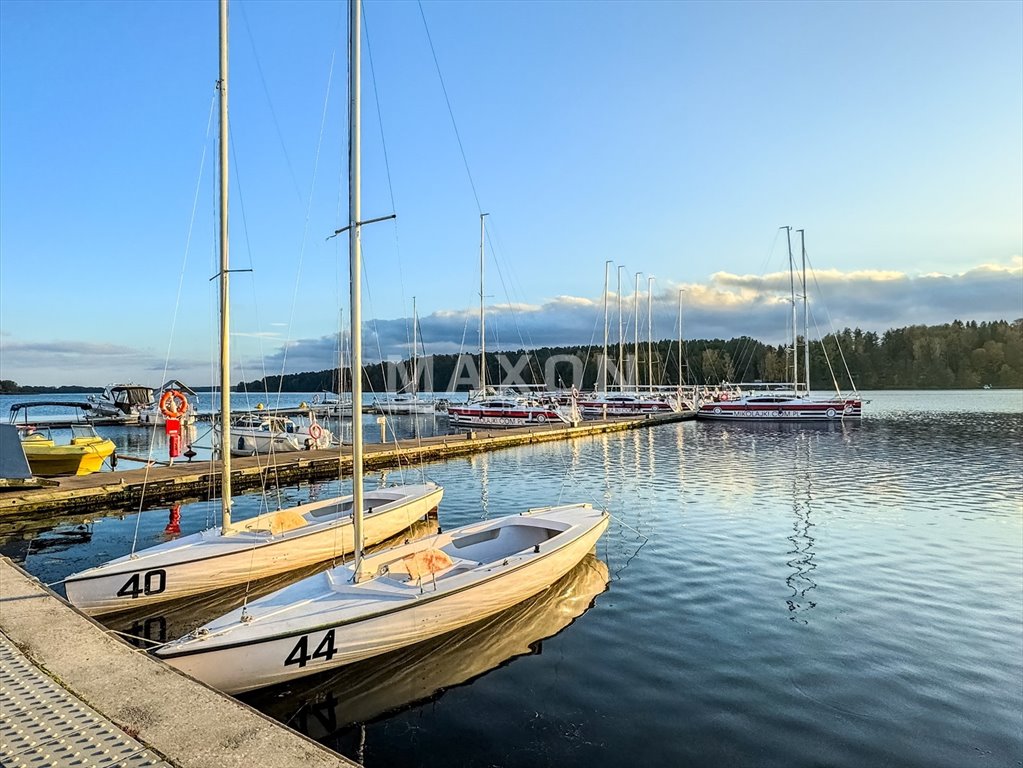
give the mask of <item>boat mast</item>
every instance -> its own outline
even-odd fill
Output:
[[[799,232],[801,241],[802,261],[802,277],[804,320],[804,373],[806,389],[806,396],[810,396],[809,343],[808,304],[808,292],[806,278],[806,255],[804,229],[800,229]]]
[[[480,390],[481,396],[486,397],[485,327],[484,284],[484,266],[485,260],[484,255],[485,251],[484,247],[485,239],[485,217],[489,214],[481,213],[480,216],[481,227],[480,244],[480,348],[481,352],[480,367]]]
[[[649,276],[648,279],[648,359],[648,386],[652,389],[654,380],[652,362],[653,358],[652,347],[652,285],[654,280],[654,276]]]
[[[221,436],[221,491],[222,535],[227,532],[231,523],[232,490],[231,486],[230,373],[229,342],[229,254],[228,229],[228,0],[219,0],[219,66],[220,138],[220,270],[219,278],[220,332]]]
[[[363,555],[363,464],[362,379],[361,298],[361,129],[361,0],[349,0],[349,90],[350,96],[349,119],[349,256],[350,262],[352,390],[353,432],[353,467],[354,574],[357,581]]]
[[[411,370],[412,377],[411,384],[411,393],[415,398],[417,394],[417,327],[416,296],[413,296],[413,324],[412,347]]]
[[[792,306],[792,343],[793,365],[793,391],[794,395],[798,396],[799,375],[798,372],[798,333],[796,321],[797,317],[796,298],[794,284],[794,264],[791,243],[791,226],[784,226],[787,237],[790,274],[790,298]]]
[[[636,272],[635,277],[634,300],[634,357],[632,369],[633,369],[633,385],[637,393],[639,390],[639,335],[638,331],[639,311],[639,279],[642,272]]]
[[[609,323],[608,312],[609,267],[612,263],[611,259],[605,261],[605,274],[603,300],[604,310],[603,345],[601,367],[601,392],[606,395],[607,389],[607,363]]]
[[[622,275],[623,265],[618,265],[617,284],[618,322],[618,339],[619,343],[618,366],[618,371],[619,391],[624,391],[624,387],[623,376],[626,371],[624,361],[624,338],[622,304]]]
[[[678,316],[679,320],[678,355],[678,383],[679,387],[683,387],[683,309],[683,295],[684,291],[680,288],[679,293],[679,307]]]

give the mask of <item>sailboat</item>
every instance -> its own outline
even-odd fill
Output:
[[[96,615],[130,609],[255,580],[325,561],[364,545],[389,539],[438,507],[444,490],[433,483],[378,488],[363,494],[361,479],[361,414],[355,416],[359,458],[355,494],[323,499],[236,522],[231,520],[231,451],[221,451],[221,526],[153,546],[71,575],[63,580],[68,600],[87,613]],[[220,360],[222,445],[231,445],[229,329],[228,207],[227,32],[227,0],[220,0],[220,251]]]
[[[154,651],[173,666],[224,692],[235,693],[256,689],[380,655],[460,628],[514,606],[547,588],[578,565],[608,527],[609,514],[586,503],[544,507],[492,520],[483,520],[366,556],[361,541],[362,520],[361,381],[356,375],[352,401],[355,408],[353,472],[357,542],[353,563],[331,568],[247,604]],[[349,225],[352,298],[351,314],[353,370],[359,371],[362,359],[360,278],[361,268],[360,132],[361,8],[359,0],[351,0],[349,29],[350,81],[350,196]]]
[[[373,404],[374,408],[382,413],[393,415],[427,415],[436,413],[436,405],[434,401],[420,398],[418,393],[417,336],[418,317],[416,311],[416,300],[413,296],[413,325],[411,367],[411,379],[408,385],[408,391],[396,393],[394,396],[374,399]]]
[[[479,388],[467,403],[450,403],[447,410],[451,424],[460,427],[512,428],[534,426],[576,425],[581,419],[573,399],[568,407],[564,407],[553,397],[543,397],[515,391],[508,388],[495,388],[487,386],[485,332],[484,255],[486,213],[480,215],[480,351]]]
[[[804,310],[804,359],[803,370],[806,381],[800,381],[795,270],[791,241],[791,226],[785,226],[788,244],[792,314],[792,383],[773,385],[757,382],[751,385],[739,384],[740,394],[737,398],[721,393],[715,398],[702,403],[696,415],[700,419],[803,422],[812,421],[830,421],[861,418],[863,400],[855,393],[845,396],[838,390],[834,396],[815,397],[811,395],[809,367],[809,313],[807,299],[805,238],[801,229],[803,306]]]

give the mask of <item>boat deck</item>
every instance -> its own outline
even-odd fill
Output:
[[[0,491],[0,516],[42,513],[68,515],[98,510],[138,509],[140,505],[155,506],[196,498],[205,498],[220,486],[220,461],[191,462],[180,461],[170,466],[154,466],[118,472],[100,472],[89,475],[58,478],[56,486],[37,489],[13,488]],[[578,426],[538,426],[509,429],[481,430],[460,434],[365,445],[364,466],[366,471],[407,466],[459,456],[542,442],[586,437],[691,419],[696,414],[688,413],[584,422]],[[283,453],[232,459],[232,488],[239,490],[297,483],[304,480],[336,478],[351,472],[351,448],[347,446],[323,450]]]

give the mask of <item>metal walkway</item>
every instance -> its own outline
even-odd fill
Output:
[[[170,764],[164,761],[57,683],[28,660],[4,634],[0,632],[0,764],[9,768],[89,768],[96,766],[135,768],[139,766],[158,766],[170,768]]]

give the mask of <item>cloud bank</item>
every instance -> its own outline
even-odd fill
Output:
[[[811,338],[848,326],[880,332],[895,327],[946,323],[955,319],[984,321],[1023,318],[1023,258],[1015,256],[1005,264],[984,264],[961,273],[911,275],[896,271],[818,271],[808,279],[811,311]],[[781,343],[790,331],[792,309],[789,299],[789,274],[739,275],[721,271],[711,275],[705,283],[655,282],[649,309],[655,339],[677,338],[680,291],[683,309],[683,333],[686,338],[728,338],[745,335],[771,343]],[[152,352],[111,343],[67,341],[28,343],[6,336],[0,338],[0,377],[24,384],[101,384],[131,379],[158,385],[166,362]],[[487,308],[487,346],[495,351],[561,345],[602,345],[604,297],[561,296],[540,303],[495,304]],[[339,339],[333,334],[291,341],[268,354],[266,360],[238,359],[236,381],[268,373],[322,370],[336,366]],[[442,309],[420,318],[420,337],[428,355],[479,351],[478,308]],[[365,325],[364,354],[367,360],[407,358],[411,348],[411,321],[406,318],[368,320]],[[622,294],[621,303],[625,344],[632,344],[638,319],[639,340],[647,339],[648,297],[644,291],[637,302],[633,294]],[[184,357],[167,362],[167,374],[203,386],[210,377],[210,362]],[[619,343],[618,296],[609,295],[609,344]]]

